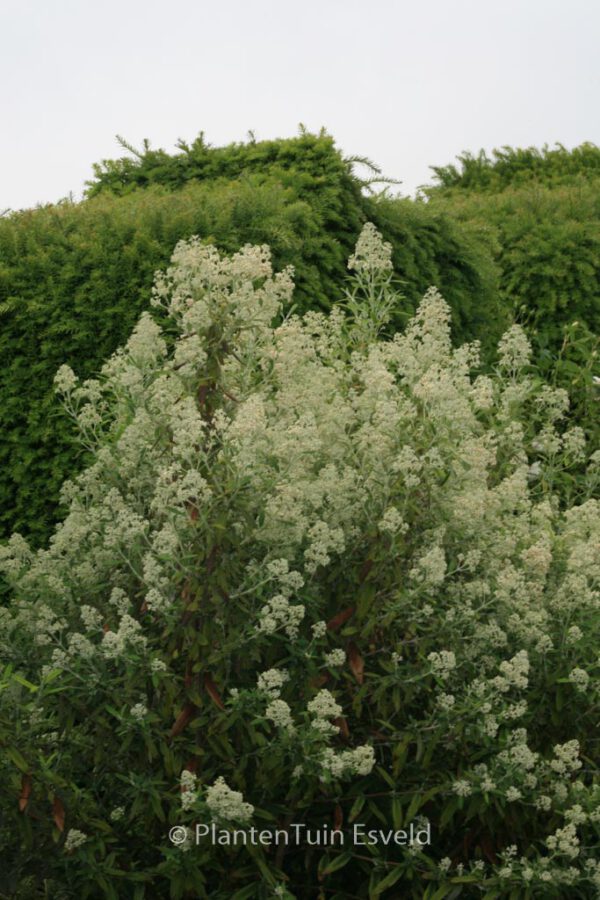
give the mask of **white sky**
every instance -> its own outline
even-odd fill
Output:
[[[600,3],[596,0],[301,0],[93,0],[0,0],[0,212],[57,200],[72,192],[78,198],[94,161],[124,155],[114,136],[120,134],[136,147],[147,137],[153,146],[172,150],[178,137],[191,141],[201,129],[213,146],[244,139],[251,128],[259,140],[297,135],[299,121],[313,131],[325,126],[345,153],[370,156],[391,177],[402,179],[401,191],[408,194],[430,179],[429,165],[448,165],[460,151],[560,142],[571,148],[586,140],[600,144]]]

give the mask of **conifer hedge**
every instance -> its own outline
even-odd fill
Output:
[[[489,234],[499,272],[500,303],[510,316],[527,328],[540,369],[556,384],[569,390],[571,397],[571,414],[596,442],[598,437],[598,387],[593,378],[600,375],[598,360],[600,325],[600,148],[588,143],[568,152],[564,147],[520,150],[505,147],[490,159],[482,150],[477,157],[466,153],[459,158],[459,165],[434,169],[439,184],[426,190],[430,204],[442,215],[451,215],[464,225]]]
[[[438,183],[437,188],[481,193],[486,192],[496,193],[507,188],[534,184],[550,186],[585,183],[588,179],[600,177],[600,148],[590,142],[586,142],[570,151],[559,143],[552,150],[546,145],[541,149],[533,147],[515,148],[508,146],[493,150],[491,158],[482,148],[476,156],[468,151],[458,156],[458,166],[453,164],[441,167],[432,167]]]

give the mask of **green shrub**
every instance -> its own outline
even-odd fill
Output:
[[[329,214],[337,208],[341,213],[339,189],[342,185],[354,200],[359,183],[351,175],[351,170],[335,147],[333,138],[323,130],[317,136],[302,130],[297,138],[234,143],[221,147],[213,147],[206,142],[202,132],[190,145],[183,141],[178,142],[179,153],[169,154],[163,150],[152,150],[146,140],[143,152],[138,152],[121,139],[121,144],[132,155],[115,160],[104,160],[94,166],[95,180],[88,182],[87,196],[92,197],[105,192],[121,195],[156,184],[175,190],[192,181],[208,181],[220,178],[235,179],[250,173],[264,177],[266,172],[275,173],[282,179],[313,192],[329,195]],[[343,229],[345,223],[340,220],[337,225]]]
[[[289,271],[273,276],[265,248],[248,248],[228,260],[196,239],[178,244],[168,273],[157,276],[154,297],[163,325],[144,312],[125,347],[106,363],[99,379],[80,383],[66,365],[56,379],[92,464],[62,489],[69,512],[45,550],[35,552],[16,534],[2,552],[2,567],[12,587],[12,604],[2,612],[1,775],[4,890],[11,896],[176,898],[359,897],[453,897],[592,898],[598,890],[599,789],[597,768],[599,529],[598,452],[561,510],[572,469],[587,458],[582,429],[563,429],[566,394],[545,384],[530,364],[531,350],[522,328],[513,326],[500,341],[498,369],[481,375],[476,346],[451,347],[448,306],[432,288],[403,332],[390,337],[388,321],[398,301],[391,288],[391,248],[367,225],[351,260],[356,276],[341,307],[272,325],[293,290]],[[345,844],[231,845],[189,842],[196,824],[213,824],[226,836],[232,827],[344,829]],[[423,843],[358,845],[351,840],[353,827],[388,832],[419,826]]]
[[[485,359],[490,361],[500,336],[512,320],[509,306],[501,302],[499,290],[499,270],[494,258],[498,251],[497,243],[488,229],[459,220],[452,208],[442,211],[433,204],[402,198],[392,198],[382,195],[371,199],[368,205],[368,216],[392,245],[394,268],[399,275],[404,299],[392,321],[398,329],[406,324],[408,314],[414,313],[425,291],[434,284],[442,290],[451,307],[453,337],[460,342],[479,339]]]
[[[490,247],[495,240],[501,306],[526,328],[534,348],[536,360],[548,378],[569,391],[572,399],[571,417],[585,428],[596,443],[599,435],[597,410],[600,397],[593,379],[600,375],[597,352],[600,329],[600,177],[575,184],[560,184],[554,187],[530,183],[520,187],[509,187],[496,193],[457,189],[432,189],[430,204],[442,214],[455,217],[463,224],[490,234]]]
[[[600,178],[600,147],[587,141],[570,151],[558,143],[553,150],[546,145],[540,150],[534,147],[521,149],[504,146],[501,150],[495,149],[491,158],[482,150],[475,156],[468,152],[458,156],[459,166],[432,167],[438,182],[436,189],[471,192],[500,192],[509,187],[517,187],[533,183],[550,186],[570,184],[584,185],[590,177]]]

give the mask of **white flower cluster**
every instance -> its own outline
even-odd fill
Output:
[[[375,755],[372,745],[363,745],[356,748],[336,753],[330,748],[325,749],[321,760],[321,764],[324,771],[331,774],[335,778],[340,778],[346,775],[353,774],[364,776],[371,772],[375,764]]]
[[[300,624],[305,614],[305,607],[301,604],[291,604],[286,596],[279,594],[270,599],[261,610],[258,625],[258,630],[266,634],[272,634],[280,629],[284,630],[288,637],[293,638],[297,636]]]
[[[189,770],[185,769],[181,773],[180,780],[181,802],[182,810],[187,810],[193,807],[197,798],[197,776]]]
[[[398,510],[394,507],[389,507],[385,512],[378,524],[378,527],[381,532],[393,535],[400,533],[406,533],[409,527]]]
[[[572,740],[562,744],[554,745],[554,757],[550,762],[551,769],[558,774],[562,775],[576,771],[582,767],[582,762],[579,757],[580,747],[578,740]]]
[[[257,685],[258,689],[273,698],[279,698],[282,686],[289,678],[289,673],[275,668],[264,671],[260,674],[257,681]]]
[[[69,829],[66,836],[64,848],[68,852],[73,850],[80,846],[88,840],[88,835],[77,829]]]
[[[96,609],[88,605],[82,605],[80,609],[80,614],[85,627],[89,630],[98,630],[102,625],[103,618],[101,613]]]
[[[450,674],[456,667],[456,658],[453,651],[443,650],[439,652],[431,652],[427,658],[431,665],[433,672],[439,677],[443,679],[448,678]]]
[[[466,797],[472,794],[472,785],[466,780],[462,779],[454,782],[452,787],[457,796],[462,797]]]
[[[512,687],[523,689],[528,686],[528,677],[530,666],[528,654],[526,650],[520,650],[512,659],[501,662],[499,667],[501,675],[495,677],[492,682],[499,691],[506,692]]]
[[[498,347],[499,355],[499,361],[501,366],[513,372],[529,364],[532,352],[530,343],[522,327],[518,325],[512,325],[501,339]]]
[[[266,717],[274,723],[279,728],[284,729],[290,732],[294,730],[294,725],[289,704],[279,698],[271,701],[266,708],[265,713]]]
[[[80,633],[74,632],[68,636],[68,655],[71,657],[79,657],[83,659],[90,659],[96,654],[96,647],[90,640]]]
[[[360,272],[389,272],[394,268],[391,260],[392,250],[391,244],[383,241],[380,234],[372,223],[365,223],[357,241],[355,252],[348,260],[348,268]]]
[[[307,534],[310,543],[305,552],[305,570],[310,574],[314,573],[319,566],[327,566],[331,561],[331,553],[340,553],[344,550],[345,542],[343,530],[339,528],[331,528],[326,522],[318,521],[308,529]]]
[[[324,637],[327,631],[327,625],[325,621],[321,620],[313,624],[311,628],[314,638],[318,639]]]
[[[141,624],[126,613],[121,618],[116,632],[111,630],[105,632],[100,646],[103,653],[108,659],[117,659],[125,654],[127,647],[132,647],[143,650],[148,642],[142,633]]]
[[[441,546],[435,545],[424,554],[418,561],[418,566],[414,567],[410,572],[411,577],[427,586],[435,587],[441,584],[445,580],[447,567],[444,550]]]
[[[57,391],[64,394],[68,394],[76,388],[78,384],[78,380],[71,367],[65,364],[58,369],[54,378],[54,383]]]
[[[580,692],[585,692],[589,686],[590,680],[590,676],[583,668],[576,667],[570,671],[568,678],[570,682],[575,685],[576,689]]]
[[[242,793],[231,789],[221,775],[213,785],[207,788],[205,797],[207,806],[215,819],[236,822],[248,822],[254,813],[254,807],[249,803],[244,801]]]
[[[421,479],[420,475],[423,469],[423,461],[410,445],[405,445],[399,449],[391,464],[391,471],[395,474],[401,475],[404,483],[407,488],[415,487],[419,485]],[[397,526],[394,530],[403,527],[401,514],[392,506],[384,515],[382,522],[386,521],[389,513],[390,524]]]
[[[123,616],[129,613],[130,607],[131,606],[130,601],[125,591],[121,588],[115,587],[111,592],[109,599],[109,604],[115,607],[117,613]]]
[[[312,727],[324,734],[334,734],[338,732],[339,728],[331,723],[329,719],[340,717],[343,711],[341,707],[330,692],[326,689],[322,689],[307,705],[308,711],[312,718]]]
[[[278,582],[280,592],[286,596],[290,596],[301,589],[304,584],[304,579],[298,571],[289,569],[289,564],[287,560],[282,558],[270,561],[266,567],[270,577]]]
[[[570,822],[563,828],[558,828],[553,835],[549,836],[546,840],[546,845],[550,850],[568,857],[572,859],[578,856],[580,852],[580,843],[577,834],[576,824]]]
[[[141,703],[136,703],[130,710],[130,714],[134,720],[138,721],[142,721],[148,714],[148,710],[145,704]]]

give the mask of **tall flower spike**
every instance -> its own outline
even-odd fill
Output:
[[[391,260],[392,252],[391,244],[383,240],[381,235],[372,223],[368,222],[364,226],[356,243],[355,252],[348,260],[348,268],[360,273],[365,272],[389,272],[393,270],[393,265]]]

